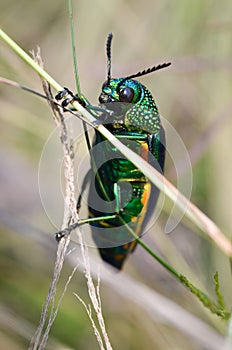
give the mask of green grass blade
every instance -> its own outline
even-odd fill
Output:
[[[69,19],[71,36],[72,52],[73,59],[74,71],[76,85],[76,89],[79,96],[81,96],[80,82],[79,78],[77,62],[76,50],[75,43],[74,27],[73,16],[73,9],[72,0],[69,0]]]

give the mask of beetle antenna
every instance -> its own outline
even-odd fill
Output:
[[[111,78],[111,41],[112,43],[113,34],[111,33],[109,33],[106,44],[107,61],[107,80],[108,84]]]
[[[167,62],[169,63],[158,64],[160,65],[154,66],[152,67],[142,71],[135,74],[133,74],[124,78],[123,77],[123,82],[128,79],[130,79],[146,75],[153,72],[167,67],[171,65],[171,62]]]

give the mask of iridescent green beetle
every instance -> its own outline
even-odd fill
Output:
[[[88,199],[89,217],[97,220],[90,222],[93,238],[99,250],[102,259],[120,270],[128,255],[134,251],[137,243],[128,230],[127,225],[140,237],[143,233],[145,225],[154,209],[160,192],[144,175],[141,170],[137,168],[97,131],[95,131],[95,139],[90,151],[92,165],[90,189]],[[111,49],[112,33],[108,37],[106,46],[108,71],[107,78],[102,87],[102,91],[99,97],[100,106],[102,112],[97,116],[108,130],[124,144],[135,152],[161,172],[163,172],[165,156],[165,137],[164,130],[161,124],[158,110],[154,100],[149,90],[134,78],[140,77],[168,66],[172,63],[165,63],[123,78],[111,79]],[[113,218],[109,219],[111,214],[115,214]],[[62,104],[67,105],[70,99]],[[98,217],[106,217],[99,221]]]

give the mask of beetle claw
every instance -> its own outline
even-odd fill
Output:
[[[64,88],[64,89],[58,92],[55,97],[56,100],[59,101],[63,99],[64,99],[62,103],[61,104],[63,108],[67,107],[68,105],[69,104],[75,101],[76,101],[82,105],[84,107],[86,107],[86,104],[84,100],[77,94],[74,95],[72,91],[65,87]]]
[[[74,96],[73,95],[73,94],[68,88],[64,87],[64,89],[58,92],[55,97],[56,100],[59,101],[64,98],[68,95]]]
[[[67,107],[68,105],[69,104],[74,101],[74,97],[72,96],[68,97],[67,98],[63,100],[61,104],[63,108]]]

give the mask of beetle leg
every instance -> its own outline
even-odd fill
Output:
[[[58,243],[63,237],[70,235],[72,231],[80,225],[78,220],[78,222],[77,222],[62,230],[56,233],[55,232],[55,237]]]
[[[57,93],[55,97],[57,101],[59,101],[63,99],[62,104],[61,104],[63,108],[69,106],[67,105],[73,102],[76,101],[82,105],[84,107],[86,107],[86,103],[84,99],[77,94],[74,95],[72,91],[65,87],[64,88],[64,89]]]
[[[82,194],[85,190],[89,181],[90,181],[91,175],[91,171],[93,170],[89,169],[84,178],[81,188],[81,192],[78,197],[76,207],[76,208],[78,214],[81,207],[82,195]]]
[[[101,216],[93,218],[81,219],[77,221],[77,222],[62,230],[56,233],[55,232],[55,237],[58,242],[64,237],[70,234],[73,230],[82,225],[87,223],[101,221],[115,219],[117,216],[118,218],[118,213],[114,213],[116,214]]]
[[[112,110],[108,110],[108,109],[97,106],[95,106],[91,105],[87,99],[83,96],[79,96],[78,94],[74,94],[71,90],[66,87],[64,87],[64,89],[58,92],[55,97],[57,101],[63,100],[61,104],[63,108],[67,107],[72,102],[76,101],[89,111],[97,118],[102,122],[107,121],[107,118],[112,117],[114,113]]]

